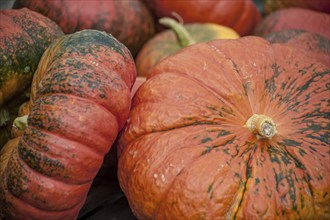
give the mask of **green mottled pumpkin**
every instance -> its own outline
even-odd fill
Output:
[[[330,69],[313,58],[306,56],[306,52],[280,44],[272,44],[260,37],[248,36],[237,39],[219,40],[192,45],[165,59],[152,69],[150,78],[140,86],[134,97],[128,121],[119,138],[118,153],[119,157],[118,168],[119,183],[135,216],[139,219],[323,219],[330,219],[330,144],[329,91]]]
[[[57,24],[48,18],[34,11],[25,8],[23,9],[8,9],[0,11],[1,22],[0,23],[0,108],[7,102],[15,96],[24,91],[31,83],[34,72],[44,51],[54,40],[63,35],[63,32]]]
[[[28,126],[12,151],[11,155],[0,179],[0,209],[3,215],[10,219],[75,219],[84,203],[88,192],[93,180],[101,166],[105,155],[109,150],[116,138],[119,131],[124,125],[127,119],[131,102],[130,91],[136,78],[136,71],[134,61],[128,49],[111,35],[95,30],[84,30],[61,38],[51,45],[43,55],[35,75],[40,78],[30,113],[27,120]]]

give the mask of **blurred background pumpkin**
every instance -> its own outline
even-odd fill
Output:
[[[144,0],[149,7],[156,20],[166,16],[166,17],[173,16],[173,13],[180,15],[185,23],[198,22],[206,22],[215,23],[230,27],[243,36],[251,34],[253,31],[255,26],[260,22],[261,14],[257,7],[255,2],[251,0],[237,0],[233,1],[223,0],[214,1],[196,0],[178,0],[174,1],[154,0]]]
[[[16,0],[14,3],[13,8],[21,8],[26,7],[32,10],[34,10],[50,18],[58,24],[63,30],[67,34],[86,29],[94,29],[104,31],[111,34],[121,42],[126,45],[134,56],[146,41],[154,34],[155,29],[153,19],[145,4],[140,0],[119,1],[99,0],[88,0],[80,1],[70,0],[66,1],[56,0],[44,0],[40,1],[32,0]]]

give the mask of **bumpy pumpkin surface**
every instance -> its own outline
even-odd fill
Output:
[[[133,56],[134,56],[142,46],[155,32],[155,28],[153,18],[150,12],[141,0],[118,1],[106,0],[86,0],[80,1],[64,0],[44,0],[40,1],[30,0],[16,0],[12,8],[21,8],[26,7],[32,10],[34,10],[50,18],[58,24],[63,30],[67,34],[73,33],[85,29],[94,29],[104,31],[111,34],[130,49]]]
[[[63,35],[63,32],[57,24],[48,18],[40,14],[25,8],[16,10],[12,9],[0,10],[0,93],[0,108],[6,102],[16,95],[24,91],[31,83],[34,72],[44,51],[54,40]]]
[[[18,145],[13,151],[0,181],[0,209],[10,219],[75,219],[86,198],[89,189],[93,180],[102,164],[104,156],[109,150],[119,131],[127,120],[130,106],[130,92],[136,77],[135,65],[132,57],[128,49],[114,38],[106,33],[92,30],[86,30],[63,37],[50,46],[43,56],[39,68],[44,70],[28,119],[28,125],[19,141]]]
[[[150,78],[142,85],[134,96],[132,109],[127,123],[120,137],[118,151],[119,156],[118,175],[120,184],[127,197],[134,214],[140,219],[324,219],[330,218],[329,109],[329,85],[330,70],[325,66],[305,56],[304,52],[279,44],[271,44],[262,38],[250,36],[234,40],[217,40],[207,43],[195,44],[166,59],[154,67]],[[255,133],[253,127],[258,115],[267,118],[261,124],[263,129]]]

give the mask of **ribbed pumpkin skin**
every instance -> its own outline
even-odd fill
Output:
[[[155,28],[153,18],[146,6],[139,0],[120,1],[98,0],[85,0],[81,1],[61,0],[44,0],[40,1],[30,0],[16,0],[12,8],[21,8],[26,7],[39,12],[44,15],[50,18],[54,21],[62,28],[65,33],[73,33],[85,29],[94,29],[104,31],[111,34],[130,49],[133,56],[134,56],[142,46],[155,32]]]
[[[252,0],[237,0],[233,1],[223,0],[212,1],[198,0],[178,0],[174,1],[154,0],[144,0],[157,19],[164,17],[173,17],[173,12],[177,13],[183,19],[184,23],[200,22],[204,23],[206,22],[219,24],[233,28],[241,37],[252,33],[255,27],[261,21],[261,15],[256,6]]]
[[[319,34],[329,39],[330,39],[330,33],[329,29],[330,25],[330,14],[325,13],[303,8],[283,8],[285,9],[278,10],[268,15],[259,23],[254,32],[254,35],[260,36],[264,36],[269,33],[282,30],[295,29],[299,29]]]
[[[167,29],[157,34],[147,41],[143,46],[136,57],[135,62],[136,62],[137,72],[138,75],[148,77],[149,75],[149,71],[160,61],[166,57],[175,53],[182,49],[183,47],[178,40],[176,36],[174,31]],[[216,39],[234,39],[240,37],[233,29],[220,25],[209,23],[192,23],[183,25],[192,38],[196,43],[201,42],[205,42],[210,41]]]
[[[45,70],[28,118],[28,126],[25,130],[19,142],[18,146],[14,149],[1,181],[0,199],[2,208],[9,219],[75,219],[86,198],[89,189],[95,176],[102,164],[104,156],[109,150],[119,131],[123,126],[127,119],[130,107],[130,90],[134,83],[136,74],[134,61],[128,49],[114,38],[106,33],[92,30],[85,30],[65,37],[59,40],[46,51],[39,67]]]
[[[59,26],[48,18],[40,14],[25,8],[25,9],[16,10],[12,9],[1,10],[0,15],[1,19],[0,24],[0,70],[1,74],[0,79],[0,107],[6,102],[16,95],[22,92],[30,85],[33,75],[33,74],[44,51],[54,40],[63,35],[63,33]]]
[[[329,69],[309,58],[302,52],[280,44],[271,44],[262,38],[250,36],[234,40],[216,40],[211,42],[196,44],[184,49],[155,66],[149,79],[142,85],[134,96],[132,108],[128,121],[120,137],[118,151],[119,157],[118,176],[121,187],[127,197],[133,212],[139,219],[304,219],[326,219],[330,218],[329,111]],[[272,118],[277,126],[278,133],[270,140],[260,140],[244,126],[246,122],[254,113],[263,114]]]
[[[318,59],[322,63],[330,68],[330,39],[329,39],[318,34],[302,30],[290,29],[292,30],[286,30],[271,32],[263,37],[272,43],[279,43],[295,47],[302,50],[305,50],[307,55],[312,58]]]

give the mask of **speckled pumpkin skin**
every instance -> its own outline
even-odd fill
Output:
[[[271,32],[263,37],[272,43],[279,43],[295,47],[302,50],[305,50],[306,55],[312,58],[318,59],[322,63],[330,68],[330,39],[327,38],[318,34],[302,30],[289,29],[291,30],[286,30]]]
[[[123,126],[127,119],[131,103],[130,94],[136,75],[135,65],[132,57],[128,49],[114,38],[104,32],[92,30],[86,30],[62,37],[48,49],[43,56],[39,68],[44,69],[28,119],[28,125],[19,141],[18,146],[14,149],[0,182],[0,203],[1,211],[10,219],[75,219],[86,198],[89,189],[93,180],[101,166],[105,155],[109,150],[119,131]]]
[[[330,14],[312,10],[311,9],[297,8],[285,8],[276,11],[266,16],[258,25],[254,31],[254,35],[260,36],[264,36],[272,32],[283,30],[294,29],[298,29],[307,31],[319,34],[329,39],[330,39],[330,33],[329,29],[330,25]]]
[[[144,4],[144,3],[139,0],[120,1],[104,0],[85,0],[81,1],[63,0],[44,0],[40,1],[30,0],[16,0],[12,8],[19,8],[26,7],[39,12],[44,15],[50,18],[54,21],[62,28],[65,33],[73,33],[80,30],[87,29],[94,29],[104,31],[112,35],[129,48],[133,56],[134,56],[142,46],[155,32],[155,27],[152,15]]]
[[[63,35],[63,33],[59,26],[48,18],[40,14],[25,8],[17,10],[12,9],[0,10],[0,15],[1,19],[0,24],[0,101],[0,107],[14,97],[25,90],[31,83],[34,72],[44,51],[54,40]]]
[[[201,0],[170,0],[166,1],[162,0],[143,0],[146,2],[150,9],[157,19],[164,17],[173,17],[173,12],[177,13],[185,23],[202,22],[215,23],[233,28],[241,37],[252,33],[255,27],[261,21],[261,15],[256,6],[252,0],[236,0],[232,1],[224,0],[209,1]]]
[[[139,52],[135,59],[137,70],[137,74],[140,76],[149,77],[149,72],[152,68],[154,66],[163,59],[170,55],[174,54],[183,48],[183,47],[178,40],[174,32],[174,31],[167,29],[157,34],[147,41],[143,46]],[[192,39],[197,43],[201,42],[205,42],[217,39],[234,39],[240,37],[233,29],[224,26],[211,23],[192,23],[188,24],[185,24],[184,27],[191,36]]]
[[[138,219],[328,219],[330,215],[329,111],[329,89],[330,69],[308,57],[301,51],[279,44],[271,44],[262,38],[250,36],[234,40],[217,40],[206,43],[196,44],[184,49],[155,66],[150,77],[135,94],[128,122],[120,136],[118,151],[119,155],[118,174],[120,185],[128,199],[131,209]],[[259,139],[244,126],[246,122],[254,113],[266,115],[274,120],[278,133],[271,139]]]

